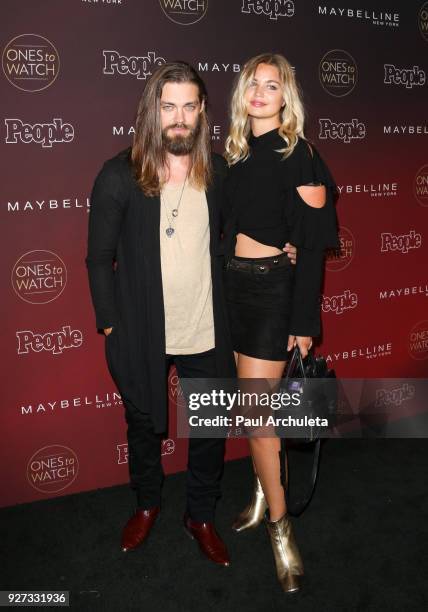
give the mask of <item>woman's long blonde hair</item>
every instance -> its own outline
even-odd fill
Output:
[[[280,54],[265,53],[254,57],[246,62],[232,90],[230,128],[225,147],[225,156],[229,164],[232,165],[248,157],[250,152],[248,141],[250,130],[250,122],[245,104],[244,95],[250,82],[253,78],[259,64],[266,64],[276,66],[279,73],[285,105],[280,113],[281,125],[278,131],[284,140],[286,146],[279,150],[285,159],[291,154],[296,144],[299,136],[304,138],[304,110],[300,92],[291,64]]]

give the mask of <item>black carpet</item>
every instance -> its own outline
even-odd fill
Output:
[[[162,514],[148,540],[140,550],[123,555],[119,548],[120,531],[132,510],[133,496],[127,485],[7,508],[0,510],[0,589],[70,590],[71,609],[94,611],[197,611],[214,610],[223,612],[296,610],[309,611],[391,610],[416,611],[428,609],[427,588],[427,440],[329,440],[324,446],[317,490],[310,506],[294,525],[306,572],[301,592],[285,596],[276,580],[273,558],[264,524],[253,532],[233,533],[230,528],[233,518],[247,502],[252,482],[249,459],[227,463],[223,482],[223,497],[218,506],[216,526],[228,545],[232,560],[230,568],[219,568],[201,557],[196,544],[184,532],[180,521],[184,504],[184,474],[171,475],[165,480]],[[294,450],[290,459],[297,465],[298,452]]]

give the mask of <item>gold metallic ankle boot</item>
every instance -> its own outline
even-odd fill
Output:
[[[238,516],[234,522],[232,527],[235,531],[239,532],[249,528],[255,528],[262,522],[267,506],[265,498],[259,478],[255,474],[253,496],[248,505]]]
[[[286,513],[283,517],[276,521],[270,521],[265,515],[265,520],[270,537],[277,571],[277,575],[282,587],[285,592],[294,592],[299,590],[299,581],[298,576],[302,576],[304,572],[302,560],[294,537],[291,523]]]

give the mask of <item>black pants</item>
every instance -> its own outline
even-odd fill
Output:
[[[128,457],[131,486],[136,492],[138,508],[145,509],[160,505],[162,484],[164,476],[161,461],[161,442],[163,435],[154,433],[151,416],[125,401],[125,415],[128,426]],[[216,501],[220,494],[220,484],[224,463],[225,438],[214,439],[190,438],[189,443],[186,487],[187,497],[187,511],[193,520],[208,522],[213,520]],[[166,355],[166,385],[168,371],[171,364],[175,364],[179,378],[216,378],[215,349],[203,353],[191,355]]]

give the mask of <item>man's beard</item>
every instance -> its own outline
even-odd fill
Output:
[[[200,132],[200,122],[192,129],[187,124],[181,123],[172,124],[162,130],[162,142],[164,147],[169,153],[177,156],[188,155],[193,149]],[[173,128],[185,128],[189,130],[189,133],[185,136],[178,135],[171,137],[168,134],[168,130]]]

